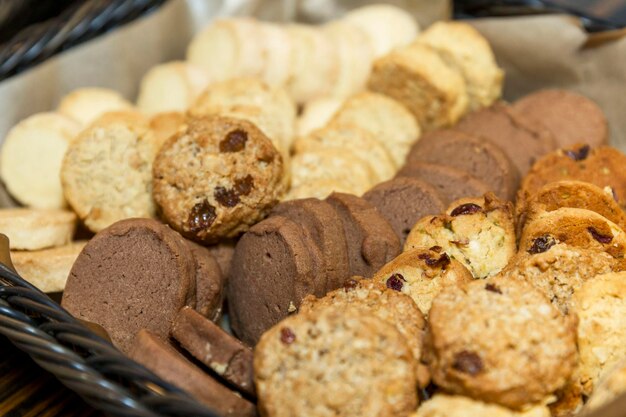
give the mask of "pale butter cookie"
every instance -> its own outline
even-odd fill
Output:
[[[517,411],[494,404],[486,403],[466,397],[453,395],[441,394],[435,394],[431,399],[420,405],[414,417],[518,417],[550,417],[550,412],[548,408],[542,405],[534,406],[524,411]]]
[[[626,391],[626,360],[623,360],[616,366],[604,375],[604,376],[599,382],[593,393],[584,407],[585,412],[590,412],[599,408],[609,403]]]
[[[36,250],[66,245],[71,241],[76,228],[77,218],[73,212],[64,210],[46,209],[6,208],[8,209],[0,209],[0,233],[4,234],[9,238],[11,250]]]
[[[58,112],[77,121],[84,126],[87,126],[104,114],[109,112],[128,111],[133,109],[133,105],[123,97],[116,91],[110,89],[93,87],[76,89],[62,98],[57,108]]]

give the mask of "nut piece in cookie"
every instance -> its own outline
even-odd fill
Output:
[[[260,414],[275,417],[328,416],[344,417],[353,416],[376,416],[380,417],[405,416],[417,407],[417,382],[415,372],[415,360],[404,337],[394,326],[370,314],[364,314],[363,310],[341,307],[329,306],[314,312],[298,314],[287,318],[266,332],[255,349],[254,368]]]
[[[153,171],[154,185],[154,199],[161,209],[164,219],[174,228],[190,239],[210,244],[222,238],[235,237],[263,218],[278,201],[284,190],[284,185],[281,181],[282,159],[267,137],[250,122],[218,116],[191,117],[185,127],[163,145],[156,158]]]
[[[541,402],[567,383],[576,365],[576,321],[561,314],[540,291],[524,281],[496,277],[485,280],[474,281],[464,286],[449,286],[442,290],[433,302],[430,312],[425,352],[434,382],[448,392],[462,395],[516,409]]]
[[[445,214],[423,218],[413,227],[404,245],[405,250],[416,248],[426,248],[439,245],[447,254],[467,267],[475,278],[483,278],[494,275],[501,271],[507,264],[516,251],[515,237],[511,202],[500,201],[491,193],[487,193],[483,198],[469,198],[458,200],[450,205]]]
[[[524,411],[516,411],[499,405],[487,403],[470,398],[462,396],[439,393],[435,395],[429,400],[420,405],[414,417],[550,417],[550,412],[548,408],[542,405],[534,406]]]

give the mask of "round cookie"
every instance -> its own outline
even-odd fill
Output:
[[[196,273],[194,259],[182,237],[163,224],[151,219],[131,219],[118,222],[99,233],[87,244],[72,267],[63,295],[62,306],[76,317],[101,325],[109,334],[114,344],[125,353],[133,347],[133,339],[139,330],[145,328],[162,337],[167,337],[171,323],[180,308],[186,305],[196,307]]]
[[[417,383],[415,373],[415,361],[405,339],[394,326],[359,309],[341,308],[329,306],[320,311],[288,317],[264,334],[255,350],[254,367],[260,414],[277,417],[324,416],[331,415],[339,417],[360,415],[387,417],[406,415],[417,407]]]
[[[427,401],[420,405],[414,417],[475,417],[479,416],[498,417],[551,417],[550,411],[546,406],[540,405],[534,406],[524,411],[517,411],[494,404],[486,403],[469,398],[468,397],[438,393]]]
[[[499,102],[492,106],[472,113],[460,121],[455,129],[474,136],[485,138],[501,148],[515,165],[521,175],[525,175],[536,160],[557,148],[557,144],[551,133],[542,126],[528,120],[505,103]]]
[[[428,215],[440,213],[445,207],[437,191],[429,184],[412,177],[399,177],[379,184],[363,195],[364,199],[377,208],[380,213],[390,224],[403,245],[411,229],[418,220]]]
[[[208,247],[207,248],[211,253],[216,262],[218,263],[224,282],[226,282],[230,273],[231,263],[232,265],[232,259],[234,255],[235,247],[236,242],[232,241],[223,241],[219,243]]]
[[[284,198],[285,201],[307,198],[315,198],[324,199],[334,192],[349,193],[352,191],[349,185],[333,179],[314,179],[308,182],[292,188],[287,193]]]
[[[301,112],[298,117],[296,124],[296,129],[297,137],[303,137],[316,130],[325,127],[332,117],[343,104],[345,100],[335,97],[325,97],[312,100],[304,104]]]
[[[53,209],[2,208],[0,212],[0,232],[8,237],[11,250],[36,250],[66,245],[70,243],[76,229],[77,217],[72,211]]]
[[[185,122],[185,115],[180,112],[167,112],[163,113],[158,113],[151,117],[149,124],[150,128],[154,134],[158,149],[171,137],[181,129]]]
[[[433,302],[429,317],[429,328],[427,339],[426,357],[435,383],[447,392],[469,396],[475,399],[517,409],[543,401],[554,392],[565,385],[574,370],[577,358],[575,321],[562,315],[541,292],[528,283],[504,278],[492,278],[486,281],[475,281],[464,286],[449,286],[443,289]]]
[[[407,250],[385,265],[374,274],[373,281],[379,282],[387,287],[408,295],[412,298],[424,316],[428,315],[433,300],[442,288],[451,285],[460,285],[474,280],[471,274],[462,264],[443,253],[441,247],[433,247],[429,249],[422,248]]]
[[[298,313],[306,313],[322,311],[330,306],[337,308],[343,307],[361,309],[366,314],[371,314],[393,325],[405,338],[411,350],[416,363],[416,373],[420,386],[425,387],[429,381],[428,369],[421,363],[422,349],[426,322],[422,313],[410,297],[402,293],[389,288],[375,280],[363,279],[354,276],[344,287],[333,291],[318,299],[312,296],[307,296],[302,302]]]
[[[294,222],[282,216],[273,216],[255,225],[241,237],[236,247],[227,287],[227,295],[231,325],[236,335],[246,344],[254,346],[263,332],[297,309],[305,295],[314,294],[323,295],[325,291],[326,279],[321,273],[321,266],[303,230]]]
[[[555,243],[564,243],[571,246],[603,251],[618,259],[624,258],[626,251],[626,233],[611,221],[592,211],[578,208],[560,208],[550,212],[545,212],[524,227],[519,243],[519,251],[536,252]]]
[[[548,89],[535,92],[525,96],[513,103],[513,108],[522,115],[545,126],[552,134],[560,147],[566,147],[581,143],[585,143],[593,147],[607,144],[609,135],[606,117],[598,105],[588,98],[572,91],[557,89]]]
[[[586,404],[584,410],[588,413],[608,404],[621,395],[626,391],[626,360],[624,360],[604,375],[595,388],[593,393]]]
[[[519,172],[505,153],[496,145],[483,139],[454,130],[438,130],[429,132],[413,145],[407,157],[407,165],[423,162],[448,166],[464,171],[486,183],[489,187],[499,198],[512,201],[519,186]]]
[[[104,114],[109,112],[128,111],[133,110],[132,104],[125,99],[116,91],[110,89],[93,87],[87,87],[74,90],[62,98],[57,108],[58,112],[77,121],[83,126],[87,126]]]
[[[248,121],[216,116],[190,117],[186,127],[164,144],[155,159],[153,174],[154,199],[161,209],[163,217],[172,227],[191,239],[211,244],[221,238],[235,237],[265,216],[272,206],[277,203],[284,190],[281,180],[282,159],[265,135]]]
[[[484,182],[464,171],[452,167],[425,163],[412,163],[406,165],[397,173],[397,177],[414,177],[430,184],[438,191],[443,200],[444,204],[448,204],[460,198],[483,195],[488,192],[490,187]]]
[[[61,169],[61,181],[66,199],[72,208],[91,231],[97,232],[120,220],[135,217],[149,218],[156,216],[156,209],[152,197],[152,165],[158,146],[154,135],[149,128],[148,119],[139,113],[132,112],[106,113],[80,134],[70,145],[65,155]]]
[[[186,240],[187,245],[195,261],[196,271],[195,277],[196,287],[196,311],[213,321],[219,320],[222,312],[222,306],[224,299],[224,292],[225,276],[223,276],[220,267],[208,249],[190,241]]]
[[[293,44],[292,40],[285,29],[284,25],[273,22],[259,21],[257,23],[260,29],[262,50],[265,59],[262,71],[259,77],[272,86],[282,86],[286,84],[291,76],[290,71],[290,60]]]
[[[577,373],[583,388],[583,393],[588,396],[592,394],[595,386],[603,374],[626,357],[626,323],[623,319],[626,314],[626,272],[617,272],[597,276],[593,279],[587,281],[575,291],[571,301],[571,311],[578,316],[578,332],[579,368]]]
[[[347,242],[348,254],[348,260],[350,268],[350,276],[361,276],[367,278],[372,277],[376,271],[400,253],[401,247],[399,240],[390,224],[385,220],[375,207],[363,199],[353,195],[334,192],[325,200],[332,205],[340,216]]]
[[[503,269],[516,252],[516,240],[511,203],[498,200],[491,192],[480,198],[468,198],[455,201],[448,208],[445,214],[434,216],[427,216],[416,223],[407,238],[403,250],[440,246],[448,255],[462,263],[472,274],[476,278],[484,278],[495,275]]]

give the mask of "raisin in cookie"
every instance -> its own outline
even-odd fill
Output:
[[[505,267],[516,250],[515,238],[512,209],[511,203],[498,200],[492,193],[488,193],[482,198],[470,198],[458,200],[450,205],[445,214],[423,218],[413,227],[404,245],[405,250],[416,248],[426,248],[439,245],[449,255],[460,262],[470,270],[475,278],[483,278],[497,274]]]
[[[191,239],[207,243],[214,242],[221,238],[237,236],[266,215],[273,205],[277,203],[284,190],[281,180],[282,159],[267,137],[250,122],[218,116],[190,117],[184,130],[180,131],[163,146],[157,156],[154,165],[154,198],[162,210],[163,217],[172,227]]]
[[[374,316],[357,309],[329,306],[314,312],[298,314],[287,318],[266,332],[255,349],[254,368],[260,414],[276,417],[298,417],[303,416],[336,417],[361,415],[383,417],[406,416],[417,407],[415,361],[406,340],[394,326]]]
[[[518,411],[514,410],[494,404],[486,403],[463,396],[451,395],[441,393],[433,396],[431,399],[420,405],[414,417],[550,417],[550,412],[548,408],[542,405],[534,406],[524,411]]]
[[[585,411],[590,412],[603,406],[609,403],[626,391],[626,360],[623,360],[608,372],[604,376],[599,382],[585,406]]]
[[[577,360],[575,321],[562,315],[538,289],[523,281],[497,277],[482,281],[475,281],[464,286],[448,286],[435,298],[430,312],[425,353],[434,382],[448,392],[470,396],[475,399],[517,409],[540,402],[565,385],[572,373]]]
[[[472,281],[472,275],[464,266],[444,253],[441,247],[433,247],[429,249],[413,249],[406,251],[384,266],[374,275],[373,280],[382,283],[388,288],[404,293],[410,296],[424,315],[428,315],[433,300],[441,289],[449,285],[459,285]]]

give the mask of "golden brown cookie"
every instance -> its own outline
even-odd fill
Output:
[[[431,399],[421,404],[414,417],[550,417],[550,412],[547,407],[540,405],[534,406],[524,411],[516,411],[496,404],[486,403],[468,397],[439,393],[434,395]]]
[[[626,392],[626,358],[623,360],[607,372],[604,375],[597,385],[593,393],[584,407],[585,412],[590,412],[599,408],[609,403],[619,396]]]
[[[163,217],[172,227],[191,239],[208,243],[214,242],[221,238],[235,237],[265,216],[272,206],[276,204],[284,191],[281,180],[282,159],[267,137],[255,126],[248,121],[216,116],[190,117],[185,129],[180,131],[161,148],[154,163],[154,199],[162,210]]]

